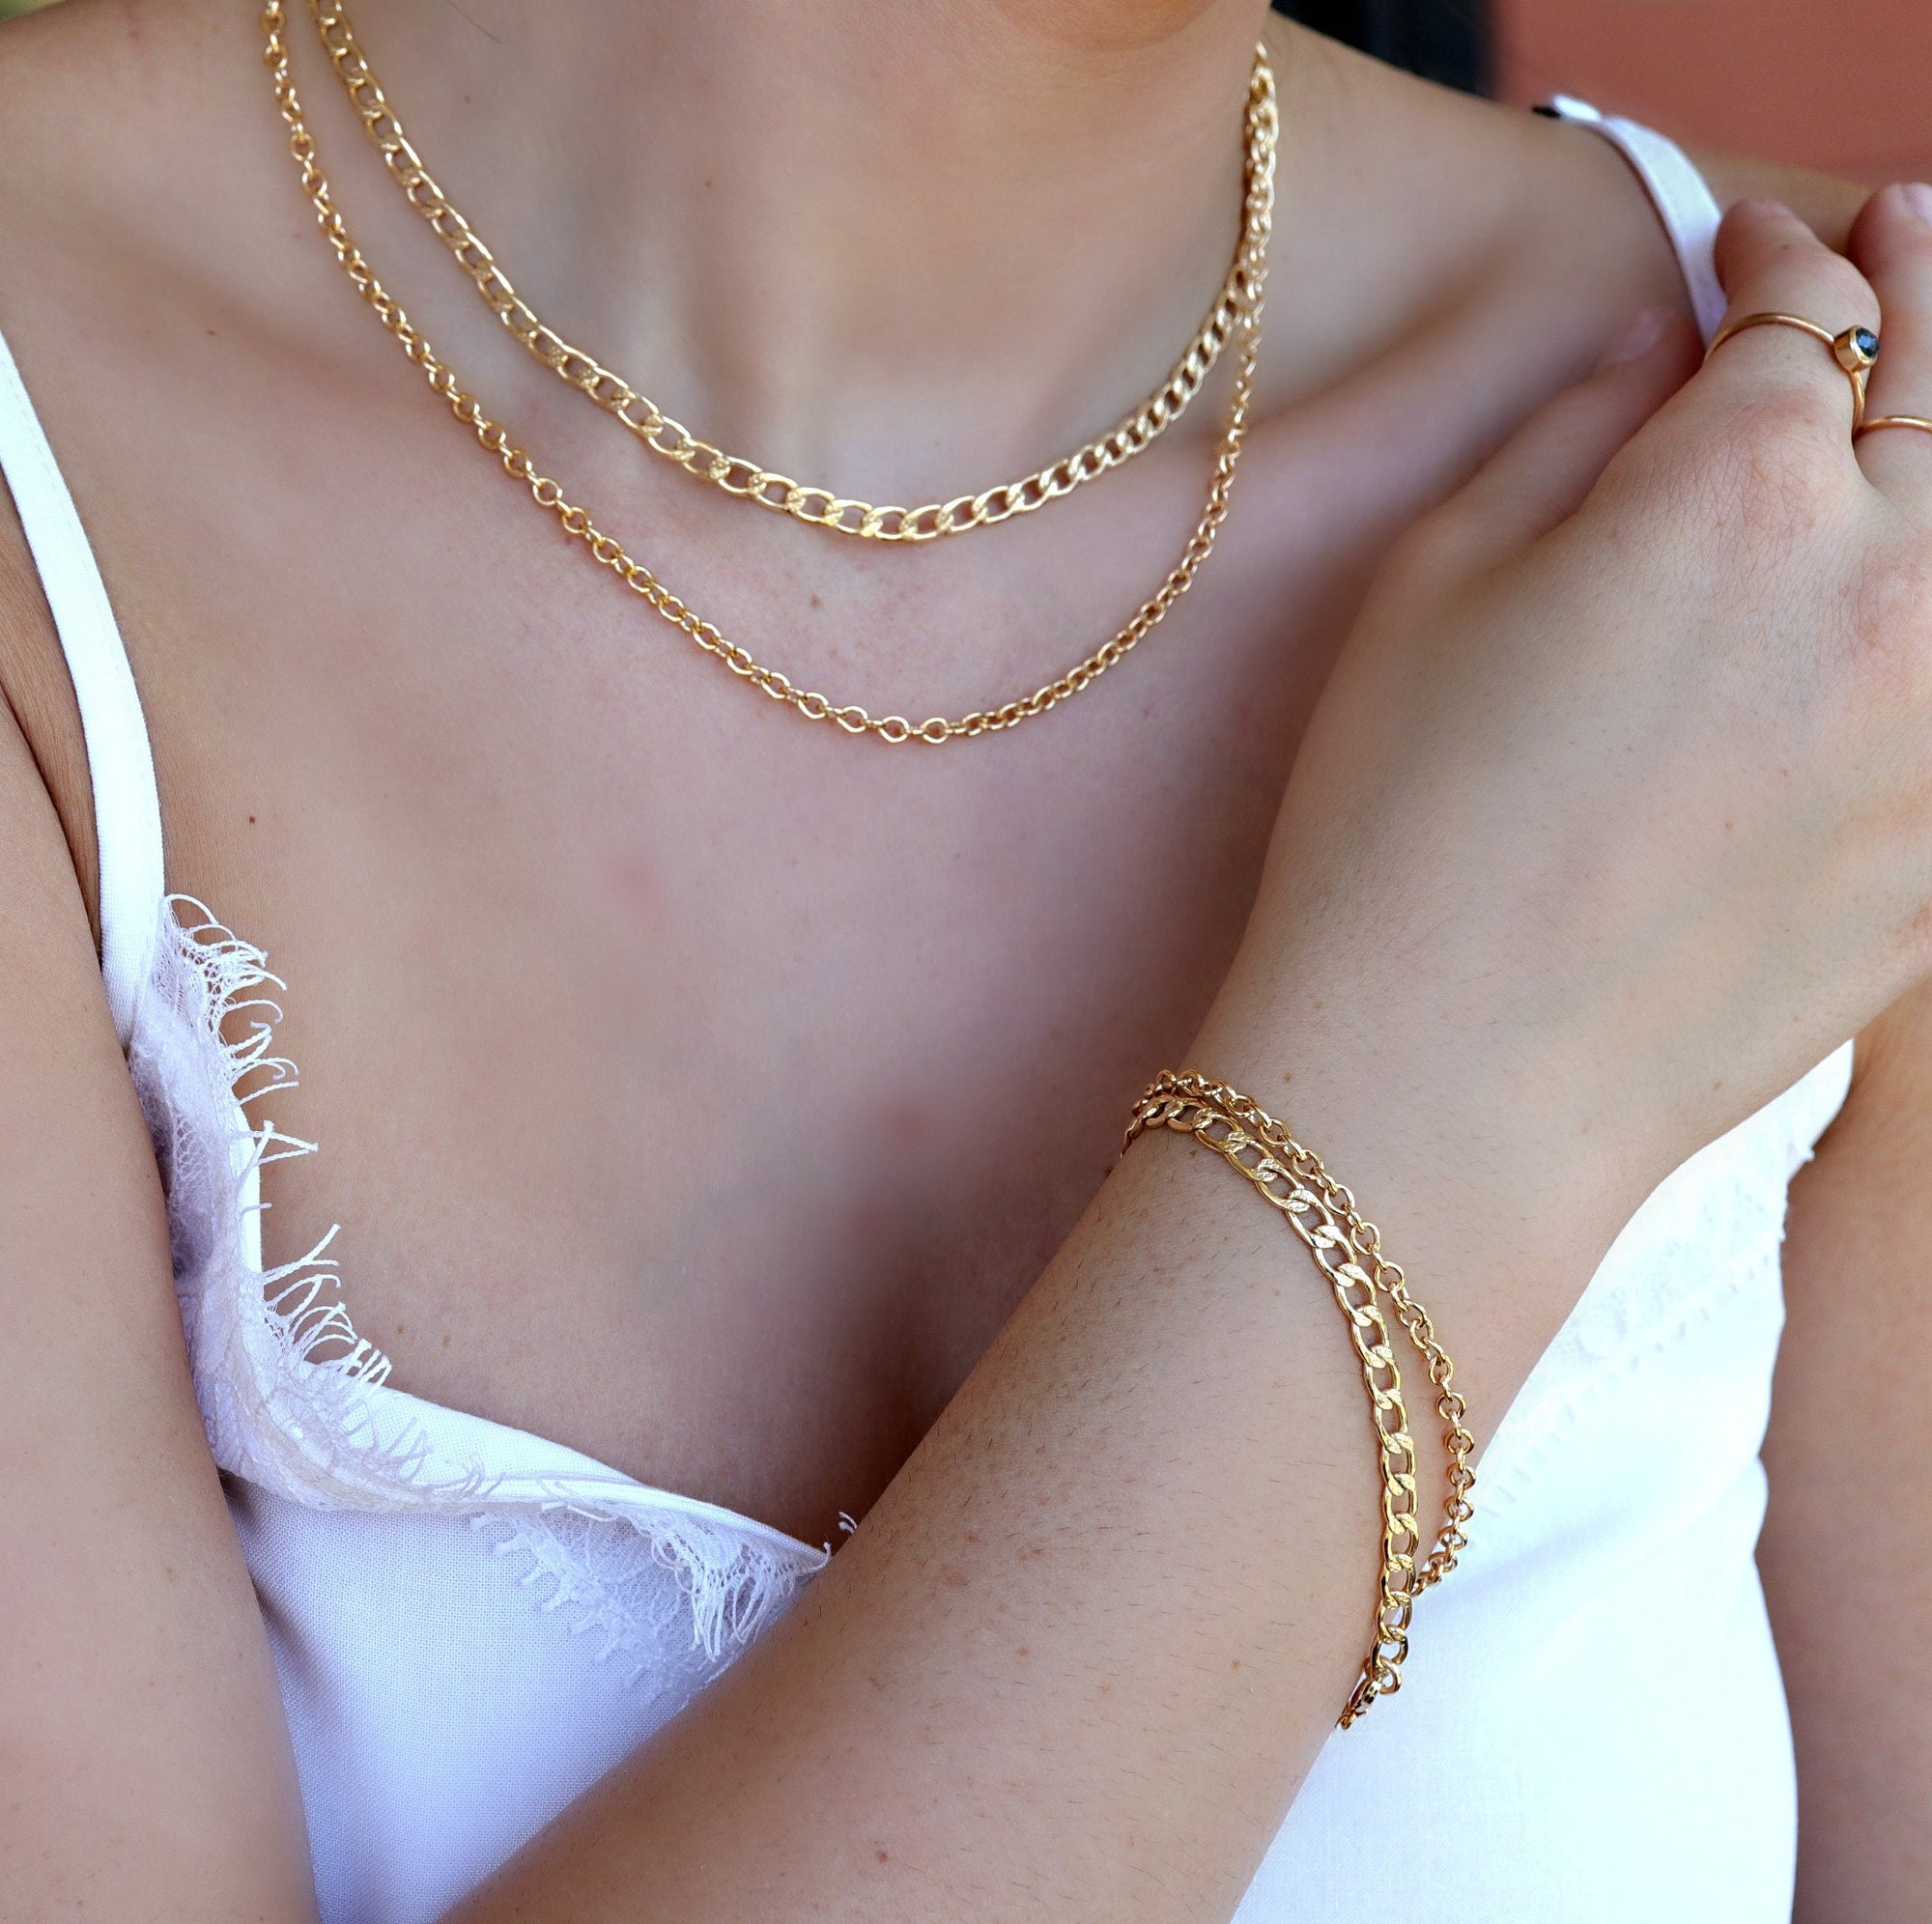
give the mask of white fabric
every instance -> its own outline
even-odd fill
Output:
[[[1396,1915],[1418,1924],[1787,1924],[1795,1867],[1796,1780],[1782,1686],[1752,1555],[1766,1501],[1760,1448],[1782,1316],[1779,1259],[1787,1183],[1841,1103],[1849,1082],[1849,1046],[1759,1114],[1678,1169],[1633,1218],[1513,1405],[1481,1463],[1470,1548],[1453,1578],[1420,1601],[1403,1690],[1325,1746],[1238,1915],[1238,1924],[1334,1924]],[[1401,1786],[1400,1820],[1388,1819],[1390,1786]]]
[[[294,1071],[274,1054],[262,954],[162,891],[159,818],[139,702],[80,525],[9,360],[0,357],[0,450],[82,697],[111,914],[104,970],[167,1181],[179,1291],[204,1419],[265,1612],[291,1724],[326,1924],[419,1924],[436,1916],[713,1678],[823,1564],[825,1554],[729,1512],[643,1486],[559,1445],[399,1394],[340,1303],[325,1243],[298,1263],[263,1275],[258,1226],[260,1164],[309,1148],[248,1118]],[[1240,1924],[1320,1924],[1399,1913],[1418,1924],[1772,1923],[1789,1918],[1795,1834],[1794,1778],[1781,1687],[1751,1555],[1765,1497],[1758,1456],[1781,1316],[1778,1259],[1787,1181],[1844,1097],[1850,1046],[1674,1174],[1634,1217],[1503,1422],[1483,1463],[1472,1545],[1457,1577],[1421,1603],[1404,1691],[1326,1745],[1240,1910]],[[1679,234],[1707,234],[1685,267],[1693,290],[1709,285],[1708,234],[1666,142],[1618,135]]]
[[[1714,246],[1722,212],[1698,170],[1673,142],[1647,127],[1624,118],[1605,115],[1587,102],[1559,94],[1548,104],[1554,117],[1588,127],[1619,149],[1642,182],[1676,250],[1700,330],[1708,344],[1721,324],[1728,306],[1715,265]]]
[[[135,994],[146,977],[163,882],[161,818],[145,720],[126,653],[91,545],[4,338],[0,338],[0,462],[65,650],[83,725],[97,821],[113,823],[115,833],[99,836],[99,887],[104,989],[117,1033],[125,1046],[129,1036]]]
[[[293,1065],[272,1054],[272,978],[260,952],[212,924],[198,903],[162,902],[152,978],[136,1002],[129,1062],[166,1175],[177,1284],[202,1415],[264,1609],[290,1720],[326,1924],[389,1924],[435,1917],[714,1676],[825,1562],[826,1552],[707,1504],[647,1487],[561,1445],[413,1398],[386,1386],[387,1359],[356,1336],[336,1291],[327,1239],[299,1261],[263,1273],[256,1177],[264,1162],[312,1149],[248,1115],[294,1079]]]

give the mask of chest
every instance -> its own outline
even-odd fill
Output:
[[[414,1394],[557,1438],[644,1479],[822,1538],[838,1509],[863,1510],[922,1434],[1081,1212],[1116,1151],[1120,1117],[1147,1075],[1179,1058],[1239,938],[1292,754],[1378,529],[1369,515],[1331,539],[1270,538],[1261,522],[1300,482],[1260,464],[1224,551],[1142,651],[1055,713],[1000,738],[895,750],[805,724],[721,671],[545,531],[502,488],[500,522],[454,568],[404,554],[372,529],[370,575],[382,589],[292,594],[289,565],[234,571],[243,617],[197,637],[151,679],[172,880],[263,948],[288,985],[276,1045],[301,1066],[302,1086],[272,1108],[323,1152],[266,1172],[269,1260],[297,1256],[333,1222],[346,1302]],[[1023,691],[1099,640],[1166,568],[1140,531],[1151,523],[1177,546],[1192,519],[1198,454],[1152,473],[1144,498],[1062,529],[1040,516],[1011,566],[896,553],[871,575],[838,555],[803,580],[754,554],[738,576],[706,563],[713,605],[861,699],[897,679],[909,712]],[[1065,542],[1076,580],[1059,581],[1050,561]],[[486,468],[473,511],[497,512]],[[279,621],[251,582],[273,580]]]
[[[411,1392],[562,1441],[654,1485],[699,1495],[815,1541],[888,1482],[1069,1229],[1112,1160],[1124,1106],[1151,1071],[1181,1057],[1238,941],[1289,763],[1368,573],[1392,533],[1482,456],[1520,387],[1500,368],[1440,404],[1452,342],[1266,423],[1250,444],[1219,552],[1161,627],[1090,691],[1011,733],[936,750],[854,741],[763,701],[570,549],[436,410],[344,402],[340,380],[279,381],[271,434],[242,357],[208,394],[191,472],[161,501],[105,480],[98,494],[161,775],[171,881],[261,946],[288,983],[276,1043],[303,1071],[270,1118],[323,1151],[266,1172],[268,1259],[295,1257],[334,1222],[347,1307]],[[673,483],[653,492],[565,415],[536,421],[683,595],[766,660],[834,697],[919,716],[995,704],[1050,679],[1120,626],[1174,563],[1201,508],[1212,435],[1178,436],[1104,484],[1015,525],[921,551],[858,550]]]

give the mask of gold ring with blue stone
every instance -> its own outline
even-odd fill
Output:
[[[1835,334],[1825,326],[1806,318],[1780,312],[1751,313],[1725,323],[1711,342],[1706,359],[1734,335],[1757,325],[1779,325],[1794,328],[1819,340],[1832,350],[1834,360],[1851,382],[1854,400],[1853,434],[1864,427],[1867,388],[1870,373],[1880,354],[1879,335],[1867,326],[1856,325]]]

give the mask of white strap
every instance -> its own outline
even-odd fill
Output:
[[[1708,343],[1722,322],[1728,303],[1716,269],[1714,246],[1722,212],[1699,171],[1673,141],[1634,122],[1605,114],[1580,99],[1559,95],[1548,103],[1553,116],[1588,127],[1617,147],[1643,183],[1676,251],[1699,327]]]
[[[0,336],[0,472],[11,493],[57,630],[78,704],[91,778],[99,856],[102,971],[109,1008],[124,1047],[130,1037],[136,996],[151,973],[165,889],[159,800],[144,716],[121,636],[86,532],[4,338]]]

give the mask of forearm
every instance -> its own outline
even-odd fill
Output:
[[[750,1915],[1222,1919],[1228,1916],[1349,1693],[1367,1645],[1380,1546],[1375,1456],[1358,1365],[1332,1295],[1284,1221],[1209,1151],[1162,1132],[1134,1146],[988,1356],[851,1542],[787,1620],[671,1727],[458,1913],[469,1924],[546,1917],[737,1919]],[[1511,1280],[1476,1236],[1435,1238],[1457,1261],[1412,1272],[1454,1354],[1485,1356],[1483,1405],[1492,1421],[1533,1355],[1509,1335]],[[1567,1276],[1544,1271],[1545,1318],[1558,1319],[1589,1273],[1580,1255]],[[1379,1096],[1356,1095],[1349,1134],[1372,1140]],[[1405,1376],[1416,1427],[1435,1422],[1413,1366]],[[1425,1531],[1440,1499],[1434,1456],[1422,1487]],[[1391,1194],[1396,1170],[1361,1174],[1368,1195]],[[1321,1098],[1324,1120],[1342,1126],[1345,1095]]]
[[[750,1916],[1225,1920],[1347,1699],[1368,1642],[1380,1545],[1375,1449],[1360,1372],[1336,1303],[1290,1228],[1212,1153],[1161,1131],[1132,1149],[959,1396],[816,1588],[758,1648],[456,1914],[466,1924],[672,1915],[697,1923]],[[1457,605],[1469,633],[1449,643],[1434,575],[1418,571],[1355,636],[1296,766],[1255,920],[1213,1015],[1180,1066],[1225,1078],[1284,1118],[1356,1193],[1431,1313],[1487,1437],[1645,1189],[1683,1152],[1669,1131],[1593,1133],[1612,1109],[1652,1120],[1670,1091],[1633,1103],[1619,1061],[1634,996],[1616,962],[1648,989],[1655,941],[1641,922],[1574,964],[1536,894],[1497,902],[1494,876],[1536,871],[1492,855],[1529,813],[1585,849],[1632,809],[1620,766],[1603,794],[1576,792],[1575,757],[1550,770],[1415,669],[1401,637],[1424,629],[1436,661],[1465,662],[1508,626],[1482,607]],[[1563,416],[1560,453],[1573,470],[1603,464],[1675,365],[1661,359],[1593,390],[1588,439]],[[1532,437],[1496,488],[1554,499],[1581,485]],[[1406,1371],[1426,1520],[1441,1496],[1420,1371]],[[1436,545],[1437,572],[1459,566],[1455,544]],[[1678,899],[1709,902],[1701,871]],[[1551,777],[1566,821],[1549,824]]]
[[[1932,1858],[1932,1480],[1923,1446],[1919,1379],[1932,1338],[1932,1218],[1924,1178],[1932,1154],[1932,1004],[1922,989],[1861,1039],[1859,1081],[1841,1118],[1795,1186],[1786,1259],[1788,1318],[1766,1453],[1773,1497],[1760,1557],[1790,1697],[1801,1776],[1800,1891],[1796,1914],[1802,1924],[1903,1924],[1922,1916]]]
[[[1924,635],[1900,614],[1926,566],[1923,530],[1856,465],[1841,371],[1767,327],[1728,348],[1610,465],[1626,434],[1688,369],[1669,332],[1545,418],[1391,564],[1325,692],[1285,804],[1275,910],[1298,910],[1301,968],[1269,950],[1305,1021],[1263,996],[1189,1062],[1257,1088],[1358,1188],[1433,1309],[1488,1427],[1581,1288],[1624,1202],[1774,1094],[1925,966]],[[1376,1542],[1359,1392],[1331,1307],[1284,1233],[1228,1172],[1163,1140],[1138,1149],[827,1580],[769,1642],[462,1911],[465,1918],[835,1916],[1225,1917],[1322,1740],[1360,1655]],[[1777,210],[1749,209],[1726,229],[1734,314],[1879,314],[1877,294]],[[1880,279],[1922,288],[1928,240],[1895,205]],[[1739,574],[1733,553],[1780,559]]]

